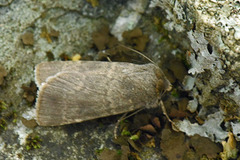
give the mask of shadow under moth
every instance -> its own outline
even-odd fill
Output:
[[[153,108],[159,106],[159,102],[161,98],[161,93],[162,93],[171,89],[171,85],[159,67],[153,64],[145,64],[141,65],[123,62],[112,62],[90,61],[55,61],[51,62],[44,62],[37,65],[35,69],[35,80],[39,89],[36,105],[37,111],[37,121],[40,126],[54,126],[75,123],[128,112],[136,110],[140,108]]]

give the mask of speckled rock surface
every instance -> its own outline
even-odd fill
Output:
[[[122,12],[132,12],[138,17],[132,25],[126,25],[126,30],[133,29],[137,24],[141,16],[140,12],[143,13],[149,2],[143,0],[138,7],[134,7],[137,1],[133,1],[129,4],[124,0],[117,0],[110,3],[106,0],[101,1],[95,8],[93,4],[81,0],[61,1],[45,1],[15,0],[11,1],[3,0],[0,3],[0,64],[5,68],[8,73],[0,89],[0,100],[8,105],[1,114],[1,119],[6,118],[5,112],[10,113],[14,118],[7,119],[7,124],[1,129],[0,142],[0,159],[63,159],[96,159],[96,152],[101,149],[106,148],[120,148],[112,142],[114,126],[119,116],[99,120],[95,120],[78,124],[69,125],[57,127],[45,127],[27,128],[23,123],[36,117],[34,105],[30,105],[24,99],[22,85],[29,86],[30,82],[34,80],[34,66],[42,61],[55,60],[60,60],[60,55],[65,54],[70,57],[77,53],[81,55],[95,57],[97,52],[91,49],[92,43],[92,33],[104,25],[114,26],[116,20]],[[32,137],[37,139],[35,147],[39,144],[41,148],[37,149],[29,148],[28,141],[31,135],[38,135]],[[148,151],[145,155],[157,158],[162,156],[158,153],[152,153]],[[155,32],[153,27],[149,26],[148,30]],[[141,25],[145,26],[151,22],[147,21]],[[153,36],[162,37],[158,33]],[[20,120],[24,117],[25,121]],[[157,44],[156,40],[153,44]]]
[[[239,76],[240,72],[239,43],[239,30],[240,24],[239,15],[240,9],[239,2],[234,0],[230,1],[200,0],[190,1],[191,0],[178,1],[152,0],[150,6],[153,7],[159,7],[165,11],[165,15],[168,20],[164,25],[165,28],[172,32],[185,33],[188,35],[192,50],[189,47],[189,52],[187,53],[191,66],[188,72],[193,78],[194,76],[195,84],[192,89],[194,100],[189,104],[191,108],[196,108],[196,101],[198,104],[199,109],[202,108],[199,113],[199,116],[206,120],[206,114],[211,114],[205,111],[212,108],[218,108],[215,110],[222,110],[222,116],[232,119],[234,123],[238,124],[237,120],[240,115],[240,83]],[[220,141],[227,136],[225,131],[225,136],[218,139]],[[222,129],[222,131],[216,130],[216,132],[224,132]],[[236,132],[235,133],[236,138],[239,138]],[[186,127],[183,131],[188,132]]]
[[[29,85],[34,79],[34,66],[42,61],[59,60],[61,55],[65,54],[70,57],[77,53],[84,56],[96,57],[97,53],[92,47],[92,33],[105,24],[110,26],[111,31],[117,38],[121,40],[121,33],[126,30],[130,30],[136,27],[141,27],[148,34],[150,39],[146,53],[155,63],[167,55],[175,56],[179,52],[189,51],[186,56],[191,65],[188,71],[189,76],[183,80],[184,88],[192,93],[192,99],[188,107],[191,112],[199,111],[199,117],[207,121],[205,125],[192,124],[186,120],[179,122],[179,128],[184,132],[190,135],[194,134],[194,130],[202,131],[202,135],[218,142],[227,137],[227,132],[220,125],[225,117],[233,120],[225,123],[225,128],[231,128],[236,139],[240,139],[237,135],[240,129],[240,125],[235,119],[240,116],[240,91],[239,87],[240,79],[240,60],[239,56],[240,22],[239,14],[240,4],[236,1],[194,0],[177,0],[173,1],[165,0],[134,0],[130,1],[122,0],[109,1],[101,0],[96,7],[84,0],[61,0],[57,1],[49,0],[34,1],[28,0],[0,0],[0,64],[6,69],[7,73],[3,83],[0,87],[0,102],[5,102],[7,106],[4,112],[0,112],[1,124],[3,124],[2,118],[6,118],[5,112],[10,113],[12,118],[8,118],[6,127],[0,129],[0,159],[57,159],[96,159],[96,152],[102,148],[119,149],[117,145],[112,142],[114,126],[119,116],[95,120],[82,123],[56,127],[42,127],[30,128],[23,124],[22,118],[30,120],[35,118],[35,108],[23,99],[24,93],[21,85]],[[159,149],[153,149],[146,149],[141,153],[142,159],[163,159]],[[27,141],[31,135],[38,135],[40,139],[40,148],[27,150]],[[159,30],[154,23],[158,24],[153,17],[160,17],[163,21],[160,25],[164,26]]]

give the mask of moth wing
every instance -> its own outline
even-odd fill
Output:
[[[38,87],[40,87],[42,83],[46,82],[49,77],[54,76],[58,73],[63,72],[69,72],[73,71],[80,72],[105,68],[109,66],[108,62],[104,62],[88,61],[53,61],[51,62],[43,62],[39,64],[35,67],[35,81]],[[105,65],[101,65],[104,63],[105,63]]]
[[[131,67],[126,69],[122,72],[118,71],[118,69],[111,71],[108,70],[100,72],[91,71],[79,72],[61,72],[47,79],[47,82],[41,86],[38,94],[37,105],[37,121],[39,125],[48,126],[62,125],[64,124],[75,123],[107,116],[128,112],[147,105],[155,105],[158,98],[156,91],[156,84],[157,78],[152,70],[142,65],[143,69],[138,69],[136,72],[132,72]]]

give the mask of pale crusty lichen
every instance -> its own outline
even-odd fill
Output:
[[[160,7],[166,14],[166,18],[168,21],[164,27],[170,31],[181,32],[185,32],[188,36],[191,42],[192,51],[189,55],[188,59],[191,64],[191,67],[188,72],[196,77],[195,84],[193,88],[193,95],[199,104],[203,107],[214,106],[219,108],[221,107],[225,113],[221,116],[226,117],[240,117],[240,91],[239,87],[240,77],[240,49],[239,45],[240,41],[240,25],[239,10],[240,6],[238,1],[197,0],[193,1],[189,0],[152,0],[150,6],[151,7]]]
[[[200,125],[196,123],[192,123],[188,120],[185,119],[185,120],[177,122],[176,125],[180,130],[181,131],[186,133],[187,135],[192,136],[196,134],[200,135],[200,136],[209,138],[213,141],[220,142],[224,140],[227,136],[228,133],[221,128],[221,126],[220,126],[223,121],[224,117],[223,118],[223,113],[224,112],[220,111],[218,112],[217,112],[208,116],[204,124],[202,125]]]

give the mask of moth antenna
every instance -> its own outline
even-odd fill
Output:
[[[148,57],[142,53],[136,50],[129,47],[123,45],[119,43],[120,46],[124,48],[128,49],[135,52],[136,53],[140,55],[152,63],[156,66],[157,66],[156,63],[155,63]]]
[[[139,108],[139,109],[127,116],[126,117],[127,113],[123,114],[123,116],[121,116],[121,117],[117,122],[114,129],[114,138],[117,139],[117,133],[118,127],[120,122],[136,114],[144,109],[145,108]]]

